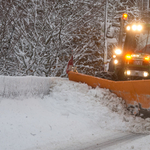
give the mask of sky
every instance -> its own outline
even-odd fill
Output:
[[[150,118],[144,119],[131,115],[126,109],[125,102],[107,89],[102,89],[98,87],[94,89],[87,85],[82,83],[78,83],[70,81],[66,78],[29,77],[8,77],[0,76],[0,121],[1,119],[0,128],[0,150],[92,150],[104,149],[107,150],[134,150],[132,149],[141,150],[148,150],[150,147]]]

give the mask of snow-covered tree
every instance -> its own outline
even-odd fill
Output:
[[[0,16],[1,20],[0,18],[0,74],[9,75],[15,75],[14,73],[17,68],[18,64],[18,63],[15,57],[13,47],[14,47],[13,40],[15,29],[15,25],[14,20],[18,18],[13,14],[13,3],[8,0],[4,1],[0,1],[0,12],[1,10]]]
[[[0,52],[0,75],[27,75],[50,76],[66,76],[65,70],[69,59],[72,54],[74,55],[74,62],[77,67],[79,72],[81,72],[92,75],[101,70],[103,66],[104,40],[104,31],[105,9],[105,0],[65,0],[16,0],[14,1],[10,0],[0,1],[1,16],[0,14],[0,43],[1,47]],[[113,36],[118,40],[119,27],[115,26],[119,23],[119,18],[123,12],[128,12],[132,16],[137,15],[136,11],[138,11],[134,0],[109,0],[108,17],[108,31],[113,31]],[[110,52],[117,43],[109,43],[108,47]],[[109,52],[109,57],[112,55]]]

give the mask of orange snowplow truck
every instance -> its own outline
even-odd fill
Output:
[[[106,88],[117,95],[117,96],[121,97],[125,100],[127,108],[132,114],[140,116],[144,118],[150,117],[150,24],[133,21],[131,23],[124,25],[125,20],[127,19],[127,15],[123,16],[121,22],[119,39],[118,48],[115,49],[113,56],[109,64],[109,68],[108,72],[100,72],[94,76],[87,75],[80,73],[78,73],[71,69],[68,72],[69,81],[70,80],[78,82],[85,83],[94,88],[98,86],[102,88]],[[73,66],[73,61],[71,61],[67,64]],[[124,42],[122,41],[124,37]],[[125,37],[122,36],[125,35]]]

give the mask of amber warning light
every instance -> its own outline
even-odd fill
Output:
[[[132,56],[129,54],[128,54],[124,57],[128,60],[132,59]]]
[[[149,61],[150,59],[149,55],[148,57],[147,55],[144,59],[144,60]]]
[[[127,20],[128,15],[125,13],[122,15],[122,20]]]

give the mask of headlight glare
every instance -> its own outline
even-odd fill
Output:
[[[150,59],[150,57],[148,56],[144,57],[145,62],[146,61],[149,61]]]
[[[145,77],[149,76],[148,75],[148,72],[144,72],[143,75]]]
[[[114,58],[116,58],[116,55],[111,56]]]
[[[137,26],[136,25],[132,25],[132,30],[135,31],[137,30]]]
[[[141,31],[142,30],[142,26],[140,25],[138,25],[137,28],[138,31]]]
[[[130,26],[128,26],[126,28],[128,32],[130,30]]]
[[[114,61],[114,64],[118,64],[118,60],[116,58]]]
[[[129,54],[128,54],[124,57],[128,60],[132,59],[132,56]]]
[[[126,75],[128,75],[132,74],[131,73],[130,69],[129,71],[128,69],[126,73],[128,74]]]
[[[119,55],[123,52],[119,49],[116,49],[115,52],[116,55]]]

